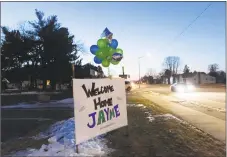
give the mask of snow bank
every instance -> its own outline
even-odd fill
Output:
[[[40,149],[28,149],[24,151],[17,152],[17,156],[18,154],[22,154],[25,156],[67,156],[65,157],[72,156],[102,156],[112,151],[112,149],[109,149],[106,145],[107,141],[103,138],[105,136],[103,135],[95,138],[83,143],[83,144],[79,145],[79,154],[75,153],[75,138],[74,133],[75,127],[74,118],[70,118],[70,119],[64,121],[60,121],[54,124],[46,131],[33,138],[33,139],[37,139],[48,138],[48,143],[47,145],[43,144]]]
[[[59,103],[64,103],[68,104],[69,103],[73,104],[74,102],[73,98],[66,98],[68,99],[64,99],[56,102]]]

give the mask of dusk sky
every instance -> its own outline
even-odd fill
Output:
[[[84,59],[84,63],[93,61],[93,56],[89,51],[89,47],[96,43],[106,26],[114,34],[113,38],[117,39],[119,43],[119,48],[122,48],[124,52],[124,58],[121,64],[116,66],[112,65],[110,67],[111,74],[116,75],[122,73],[121,66],[125,65],[125,73],[130,74],[132,79],[138,79],[138,58],[150,53],[150,57],[145,57],[141,59],[141,75],[145,74],[149,68],[153,68],[158,74],[163,68],[162,64],[165,57],[170,56],[179,56],[181,60],[180,70],[186,64],[190,67],[191,71],[201,71],[208,72],[208,65],[212,63],[218,63],[221,70],[225,70],[225,2],[212,2],[212,4],[206,11],[186,32],[173,42],[173,39],[195,19],[207,6],[211,2],[1,2],[1,25],[7,26],[12,29],[17,28],[20,23],[31,20],[36,20],[35,13],[35,9],[43,11],[46,16],[53,15],[57,15],[60,23],[65,27],[68,27],[71,34],[75,35],[75,40],[83,41],[89,53],[80,56]],[[104,68],[105,73],[108,70]]]

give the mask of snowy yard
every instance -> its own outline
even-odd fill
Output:
[[[98,137],[88,141],[80,145],[79,146],[79,154],[75,153],[75,140],[74,131],[75,125],[74,120],[75,119],[71,118],[69,119],[64,121],[60,121],[52,125],[51,125],[49,129],[37,135],[32,137],[34,140],[38,140],[46,138],[48,138],[48,144],[43,144],[40,149],[37,149],[29,148],[26,150],[20,151],[14,154],[14,156],[68,156],[97,156],[104,155],[110,151],[111,150],[107,148],[105,138],[103,138],[104,135]]]
[[[79,154],[76,153],[75,148],[75,138],[74,133],[75,127],[74,118],[70,118],[56,122],[48,127],[50,128],[44,130],[29,137],[31,143],[35,143],[37,141],[44,141],[35,148],[31,146],[26,147],[26,149],[19,149],[19,151],[11,151],[11,155],[16,156],[95,156],[108,156],[112,157],[119,156],[125,157],[138,156],[168,156],[191,157],[195,156],[206,157],[212,157],[216,156],[225,157],[225,146],[222,142],[217,141],[194,127],[172,115],[161,110],[148,102],[137,99],[128,104],[128,118],[129,122],[128,131],[128,136],[125,135],[125,127],[119,129],[92,139],[79,145]],[[36,108],[43,109],[50,107],[58,108],[69,107],[72,111],[73,105],[73,99],[64,99],[64,100],[52,102],[48,104],[21,104],[10,106],[4,106],[5,108],[18,109],[28,108],[32,109]],[[21,140],[20,144],[26,143],[22,136],[20,139],[15,139],[16,141]]]

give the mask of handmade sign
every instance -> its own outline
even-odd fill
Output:
[[[76,143],[77,145],[85,141],[100,135],[116,129],[128,125],[127,115],[126,100],[125,86],[124,79],[120,78],[114,79],[73,79],[73,91],[74,103],[75,125],[75,129]]]

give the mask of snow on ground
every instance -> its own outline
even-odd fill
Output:
[[[64,99],[56,102],[61,103],[67,103],[65,104],[69,103],[73,104],[74,102],[73,98],[66,98],[68,99]]]
[[[156,119],[152,116],[151,111],[145,111],[145,112],[147,115],[147,117],[146,117],[149,121],[150,122],[154,121]],[[139,107],[144,109],[148,108],[142,104],[127,104],[128,107]]]
[[[145,111],[145,112],[147,115],[147,119],[151,122],[155,120],[155,118],[163,118],[165,120],[174,119],[180,122],[185,123],[186,123],[186,122],[178,118],[171,114],[167,114],[155,115],[153,116],[151,113],[151,111]],[[126,106],[131,107],[139,107],[144,109],[148,108],[142,104],[129,104]]]
[[[173,119],[179,122],[180,123],[182,123],[189,126],[191,128],[197,131],[202,132],[199,129],[193,126],[187,122],[178,118],[171,114],[164,114],[156,115],[152,115],[151,111],[149,110],[150,111],[145,111],[145,114],[147,114],[147,117],[146,117],[149,121],[150,122],[156,121],[154,120],[160,118],[163,120],[168,120]],[[131,107],[137,107],[145,109],[148,108],[142,104],[129,104],[126,106]]]
[[[79,145],[79,154],[75,153],[75,138],[74,133],[75,127],[74,118],[70,118],[70,119],[64,121],[60,121],[54,124],[46,131],[32,138],[38,140],[38,139],[47,138],[49,143],[47,145],[43,144],[40,149],[36,149],[28,148],[27,150],[18,152],[13,155],[18,156],[66,156],[64,157],[73,156],[104,156],[114,150],[108,148],[106,145],[107,141],[105,140],[104,135],[102,135],[90,140]]]

